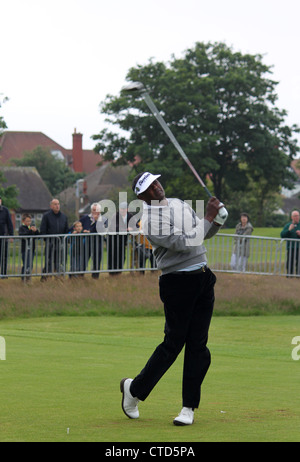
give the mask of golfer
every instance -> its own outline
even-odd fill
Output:
[[[222,205],[215,197],[209,199],[204,219],[200,220],[188,204],[178,199],[167,199],[163,188],[158,179],[161,175],[154,175],[145,171],[133,180],[133,189],[139,199],[144,200],[144,206],[142,220],[144,233],[152,246],[157,265],[162,274],[159,281],[161,299],[164,304],[165,322],[164,340],[156,349],[141,372],[134,379],[126,378],[122,379],[120,385],[122,396],[122,408],[127,417],[135,419],[139,417],[138,403],[146,399],[154,387],[175,360],[185,345],[185,350],[182,389],[182,410],[172,423],[176,425],[191,425],[194,420],[194,409],[199,407],[202,382],[210,365],[210,353],[207,347],[208,332],[214,306],[214,286],[217,278],[207,266],[206,251],[203,240],[214,236],[224,222],[217,212]]]

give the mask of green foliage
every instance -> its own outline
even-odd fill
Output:
[[[294,134],[300,131],[296,125],[290,127],[285,124],[286,111],[278,109],[275,105],[277,98],[276,90],[277,82],[270,80],[271,68],[263,63],[261,55],[240,54],[222,43],[196,43],[193,48],[186,50],[185,55],[180,59],[173,56],[168,64],[151,60],[144,66],[138,65],[127,72],[126,81],[142,81],[153,100],[196,169],[203,178],[210,178],[214,194],[229,206],[234,205],[236,194],[256,189],[256,195],[252,194],[255,209],[259,209],[282,186],[291,187],[294,177],[288,167],[299,150]],[[204,198],[203,192],[172,144],[148,109],[140,94],[121,94],[117,96],[108,95],[100,108],[101,112],[107,115],[107,121],[119,129],[118,134],[107,129],[92,137],[97,143],[95,150],[104,154],[107,160],[115,160],[119,163],[133,162],[137,157],[141,161],[135,168],[134,174],[144,170],[162,174],[168,196],[179,195],[183,200]],[[259,216],[259,223],[263,221],[265,217]]]
[[[19,205],[18,202],[17,198],[18,194],[18,190],[16,186],[14,185],[5,188],[3,185],[6,181],[5,177],[1,171],[0,172],[0,196],[2,199],[2,204],[6,206],[7,208],[12,209],[17,209]]]
[[[250,214],[251,223],[256,227],[267,226],[280,226],[286,219],[286,217],[280,220],[274,215],[274,211],[280,209],[283,201],[281,195],[275,190],[271,192],[268,188],[268,179],[262,178],[260,182],[255,183],[248,173],[247,185],[239,195],[233,190],[228,191],[228,205],[229,216],[225,226],[234,227],[240,218],[240,213],[243,212]]]
[[[35,167],[44,181],[52,195],[54,196],[75,183],[77,179],[82,178],[82,173],[75,173],[66,165],[64,161],[52,155],[49,149],[39,146],[32,151],[27,151],[22,159],[12,159],[13,163],[18,166],[30,166]]]
[[[19,206],[17,199],[18,191],[16,187],[17,186],[11,186],[4,188],[3,185],[6,181],[6,180],[2,172],[0,172],[0,195],[2,199],[2,203],[8,208],[11,209],[15,209]],[[7,126],[2,116],[0,116],[0,136],[2,136],[3,130],[3,129],[7,128]],[[2,104],[8,100],[8,98],[2,98],[0,93],[0,109],[2,105]]]

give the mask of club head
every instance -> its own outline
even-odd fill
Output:
[[[140,92],[145,91],[145,89],[144,85],[140,82],[130,82],[130,83],[122,87],[121,91],[126,92]]]

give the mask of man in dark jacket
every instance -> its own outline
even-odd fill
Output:
[[[69,227],[68,226],[68,220],[66,215],[60,211],[60,204],[58,199],[53,199],[50,204],[50,211],[46,212],[43,216],[40,229],[40,235],[55,235],[68,234]],[[63,246],[62,245],[61,238],[57,237],[50,237],[46,239],[45,254],[45,266],[43,270],[44,273],[53,273],[53,271],[59,272],[60,266],[63,260],[62,253]],[[46,278],[42,277],[42,282]]]
[[[291,213],[291,221],[285,225],[280,235],[282,239],[287,239],[287,261],[286,265],[287,271],[287,276],[295,274],[299,274],[299,269],[300,237],[300,214],[298,210],[293,210]],[[294,240],[288,240],[292,238]]]
[[[2,205],[2,200],[0,196],[0,236],[8,236],[13,236],[14,232],[11,217],[8,209]],[[8,240],[0,237],[0,277],[5,277],[7,273],[7,267],[8,245]]]

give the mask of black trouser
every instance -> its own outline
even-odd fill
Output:
[[[207,268],[205,272],[193,274],[194,273],[168,274],[160,277],[160,297],[164,304],[165,316],[165,334],[164,341],[158,346],[142,371],[132,382],[130,390],[133,395],[141,400],[145,400],[158,381],[173,363],[184,346],[185,350],[182,389],[183,406],[195,408],[199,406],[201,391],[201,386],[210,364],[210,353],[207,347],[208,331],[213,311],[214,299],[214,285],[216,281],[215,275]]]
[[[108,235],[108,269],[123,269],[124,262],[126,257],[127,235],[117,234]]]
[[[43,273],[47,273],[51,274],[55,271],[59,273],[61,270],[61,266],[63,263],[64,258],[63,257],[63,244],[60,238],[50,237],[52,238],[46,238],[45,243],[45,266],[43,269]],[[68,256],[66,251],[65,258]]]
[[[25,275],[30,275],[32,271],[33,266],[34,252],[34,248],[33,251],[30,247],[28,248],[27,246],[26,250],[22,250],[22,260],[23,264],[21,272],[22,275],[27,274]]]
[[[83,269],[85,273],[88,264],[88,260],[92,257],[92,278],[97,279],[99,278],[99,273],[101,264],[103,245],[103,236],[98,235],[96,236],[91,236],[87,234],[86,238],[85,236],[84,253]]]
[[[286,266],[287,270],[287,274],[299,274],[299,255],[300,247],[297,245],[293,246],[290,246],[287,250],[287,264]]]
[[[7,274],[7,270],[8,250],[8,240],[3,238],[0,241],[0,276],[6,276]]]

